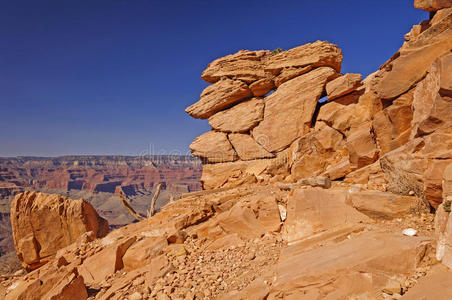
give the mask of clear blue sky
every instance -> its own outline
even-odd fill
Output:
[[[220,0],[188,1],[112,0],[0,0],[0,156],[26,155],[49,156],[72,154],[113,154],[136,155],[143,153],[186,153],[193,138],[210,129],[207,121],[193,119],[184,113],[185,107],[197,101],[206,84],[200,78],[201,71],[214,59],[243,49],[286,49],[317,40],[327,40],[340,46],[344,56],[342,72],[357,72],[366,75],[378,69],[402,44],[404,35],[415,24],[428,17],[427,13],[413,8],[413,0],[293,0],[252,1]]]

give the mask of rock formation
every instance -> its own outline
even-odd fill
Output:
[[[74,200],[55,195],[32,192],[24,192],[16,196],[11,206],[11,224],[13,232],[14,243],[17,255],[27,269],[32,270],[37,268],[48,262],[59,250],[73,243],[84,233],[91,232],[94,237],[103,237],[109,232],[108,222],[99,216],[93,207],[89,203],[84,200]]]
[[[105,237],[91,241],[82,238],[56,253],[55,258],[40,268],[20,277],[7,277],[1,285],[5,299],[68,299],[76,294],[82,299],[107,299],[310,299],[450,299],[452,294],[452,185],[451,62],[452,6],[449,1],[416,1],[415,6],[432,12],[431,19],[413,27],[401,49],[377,71],[363,80],[359,74],[339,74],[342,57],[338,47],[327,42],[317,42],[281,52],[243,50],[213,61],[201,75],[210,84],[201,95],[201,100],[186,109],[195,118],[209,119],[212,131],[203,134],[192,143],[191,151],[203,161],[202,191],[187,193],[165,206],[149,219],[114,230]]]
[[[339,74],[342,56],[337,46],[319,41],[275,54],[265,51],[242,51],[213,61],[203,73],[202,78],[211,83],[201,95],[201,99],[186,110],[191,116],[199,117],[191,108],[201,106],[209,111],[209,120],[213,130],[198,137],[191,146],[192,154],[201,158],[204,163],[201,181],[204,189],[238,186],[244,182],[273,181],[295,182],[306,177],[324,175],[332,180],[345,179],[350,183],[363,183],[383,191],[389,191],[406,195],[411,191],[435,208],[442,202],[442,174],[445,167],[452,162],[450,150],[452,119],[452,77],[452,9],[449,1],[416,1],[416,7],[437,11],[432,19],[414,27],[405,37],[405,42],[399,51],[377,71],[362,81],[360,74]],[[274,91],[269,95],[256,98],[248,92],[222,107],[223,99],[236,90],[223,90],[219,84],[227,80],[250,87],[264,81],[276,83],[266,85],[266,92]],[[219,95],[213,100],[205,95],[214,92]],[[318,101],[326,95],[327,101]],[[374,172],[371,179],[369,172]]]

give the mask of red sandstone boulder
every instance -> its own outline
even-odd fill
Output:
[[[415,0],[414,3],[415,8],[416,8],[431,12],[450,7],[452,7],[452,0]]]
[[[228,137],[233,147],[241,160],[250,160],[266,158],[272,158],[275,156],[266,150],[255,141],[250,135],[237,133],[230,133]]]
[[[317,103],[323,92],[325,84],[331,79],[335,77],[336,73],[333,69],[324,67],[316,69],[308,73],[288,81],[283,84],[272,94],[265,99],[265,103],[264,118],[257,127],[252,130],[252,135],[257,142],[270,152],[277,152],[285,149],[296,139],[308,133]]]
[[[252,92],[254,96],[264,96],[274,89],[275,85],[273,79],[268,78],[264,78],[255,82],[250,85],[250,89]]]
[[[215,83],[223,77],[228,77],[241,80],[250,83],[267,77],[264,70],[264,65],[262,61],[263,60],[271,55],[270,51],[255,51],[241,50],[236,53],[217,59],[210,63],[206,69],[202,72],[201,78],[210,83]]]
[[[452,94],[448,94],[452,89],[452,54],[448,54],[437,60],[431,67],[427,76],[417,86],[414,93],[414,99],[412,104],[413,108],[413,118],[411,126],[412,128],[411,137],[416,137],[422,135],[429,134],[441,128],[450,128],[452,125],[452,121],[450,117],[452,114]]]
[[[286,232],[286,238],[289,243],[293,243],[306,238],[312,235],[334,228],[342,227],[351,225],[368,220],[369,218],[355,209],[351,206],[347,204],[347,198],[348,192],[346,189],[338,190],[325,190],[318,188],[312,189],[298,189],[294,191],[294,195],[289,198],[287,211]]]
[[[251,90],[249,88],[245,83],[239,80],[233,80],[225,78],[212,85],[207,87],[202,93],[199,101],[188,107],[185,110],[189,115],[195,118],[204,119],[208,118],[217,112],[252,96]]]
[[[328,101],[330,101],[350,93],[358,88],[361,84],[361,78],[362,80],[361,74],[356,74],[348,73],[330,82],[326,85],[326,89],[328,97]]]
[[[210,131],[196,138],[190,146],[191,151],[193,156],[196,156],[208,162],[226,162],[233,161],[237,160],[237,154],[231,145],[228,139],[226,134],[214,131]]]
[[[240,103],[236,105],[231,108],[221,111],[215,114],[209,118],[209,123],[213,129],[224,132],[238,132],[242,133],[247,132],[251,129],[258,125],[263,118],[264,110],[264,103],[263,99],[259,98],[252,98],[254,99]]]
[[[108,232],[108,222],[99,216],[91,204],[84,200],[73,200],[57,195],[32,192],[24,192],[16,196],[11,206],[11,223],[13,230],[14,243],[16,248],[16,252],[19,258],[27,269],[35,269],[46,263],[58,250],[67,246],[75,242],[77,238],[86,232],[93,231],[96,237],[104,237]]]
[[[316,42],[303,45],[274,55],[265,60],[265,69],[276,75],[280,73],[285,68],[297,67],[296,68],[309,66],[316,67],[329,67],[339,72],[341,68],[342,56],[341,50],[337,46],[324,41],[318,41]]]

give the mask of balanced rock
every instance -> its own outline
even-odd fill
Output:
[[[108,232],[108,222],[104,219],[100,217],[90,203],[82,199],[78,200],[69,199],[58,195],[33,192],[24,192],[17,195],[11,205],[11,223],[13,231],[14,242],[17,255],[27,269],[35,269],[46,263],[58,250],[67,246],[73,243],[83,234],[90,231],[94,232],[96,237],[104,237]]]
[[[206,119],[208,118],[217,112],[252,96],[251,90],[249,88],[245,83],[239,80],[233,80],[225,78],[208,87],[202,92],[200,100],[184,110],[191,116],[195,118]]]

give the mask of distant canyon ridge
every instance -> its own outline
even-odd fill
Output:
[[[10,210],[10,204],[15,194],[27,190],[35,190],[56,193],[75,198],[83,198],[91,202],[98,212],[109,221],[110,226],[118,227],[134,221],[121,204],[118,195],[121,190],[125,193],[133,206],[138,212],[145,213],[153,193],[160,182],[164,185],[157,203],[157,208],[163,206],[172,197],[176,198],[183,193],[199,190],[202,167],[199,159],[188,156],[174,156],[154,155],[152,156],[81,156],[43,157],[28,157],[0,158],[0,254],[3,255],[14,250],[12,243],[9,218]]]

